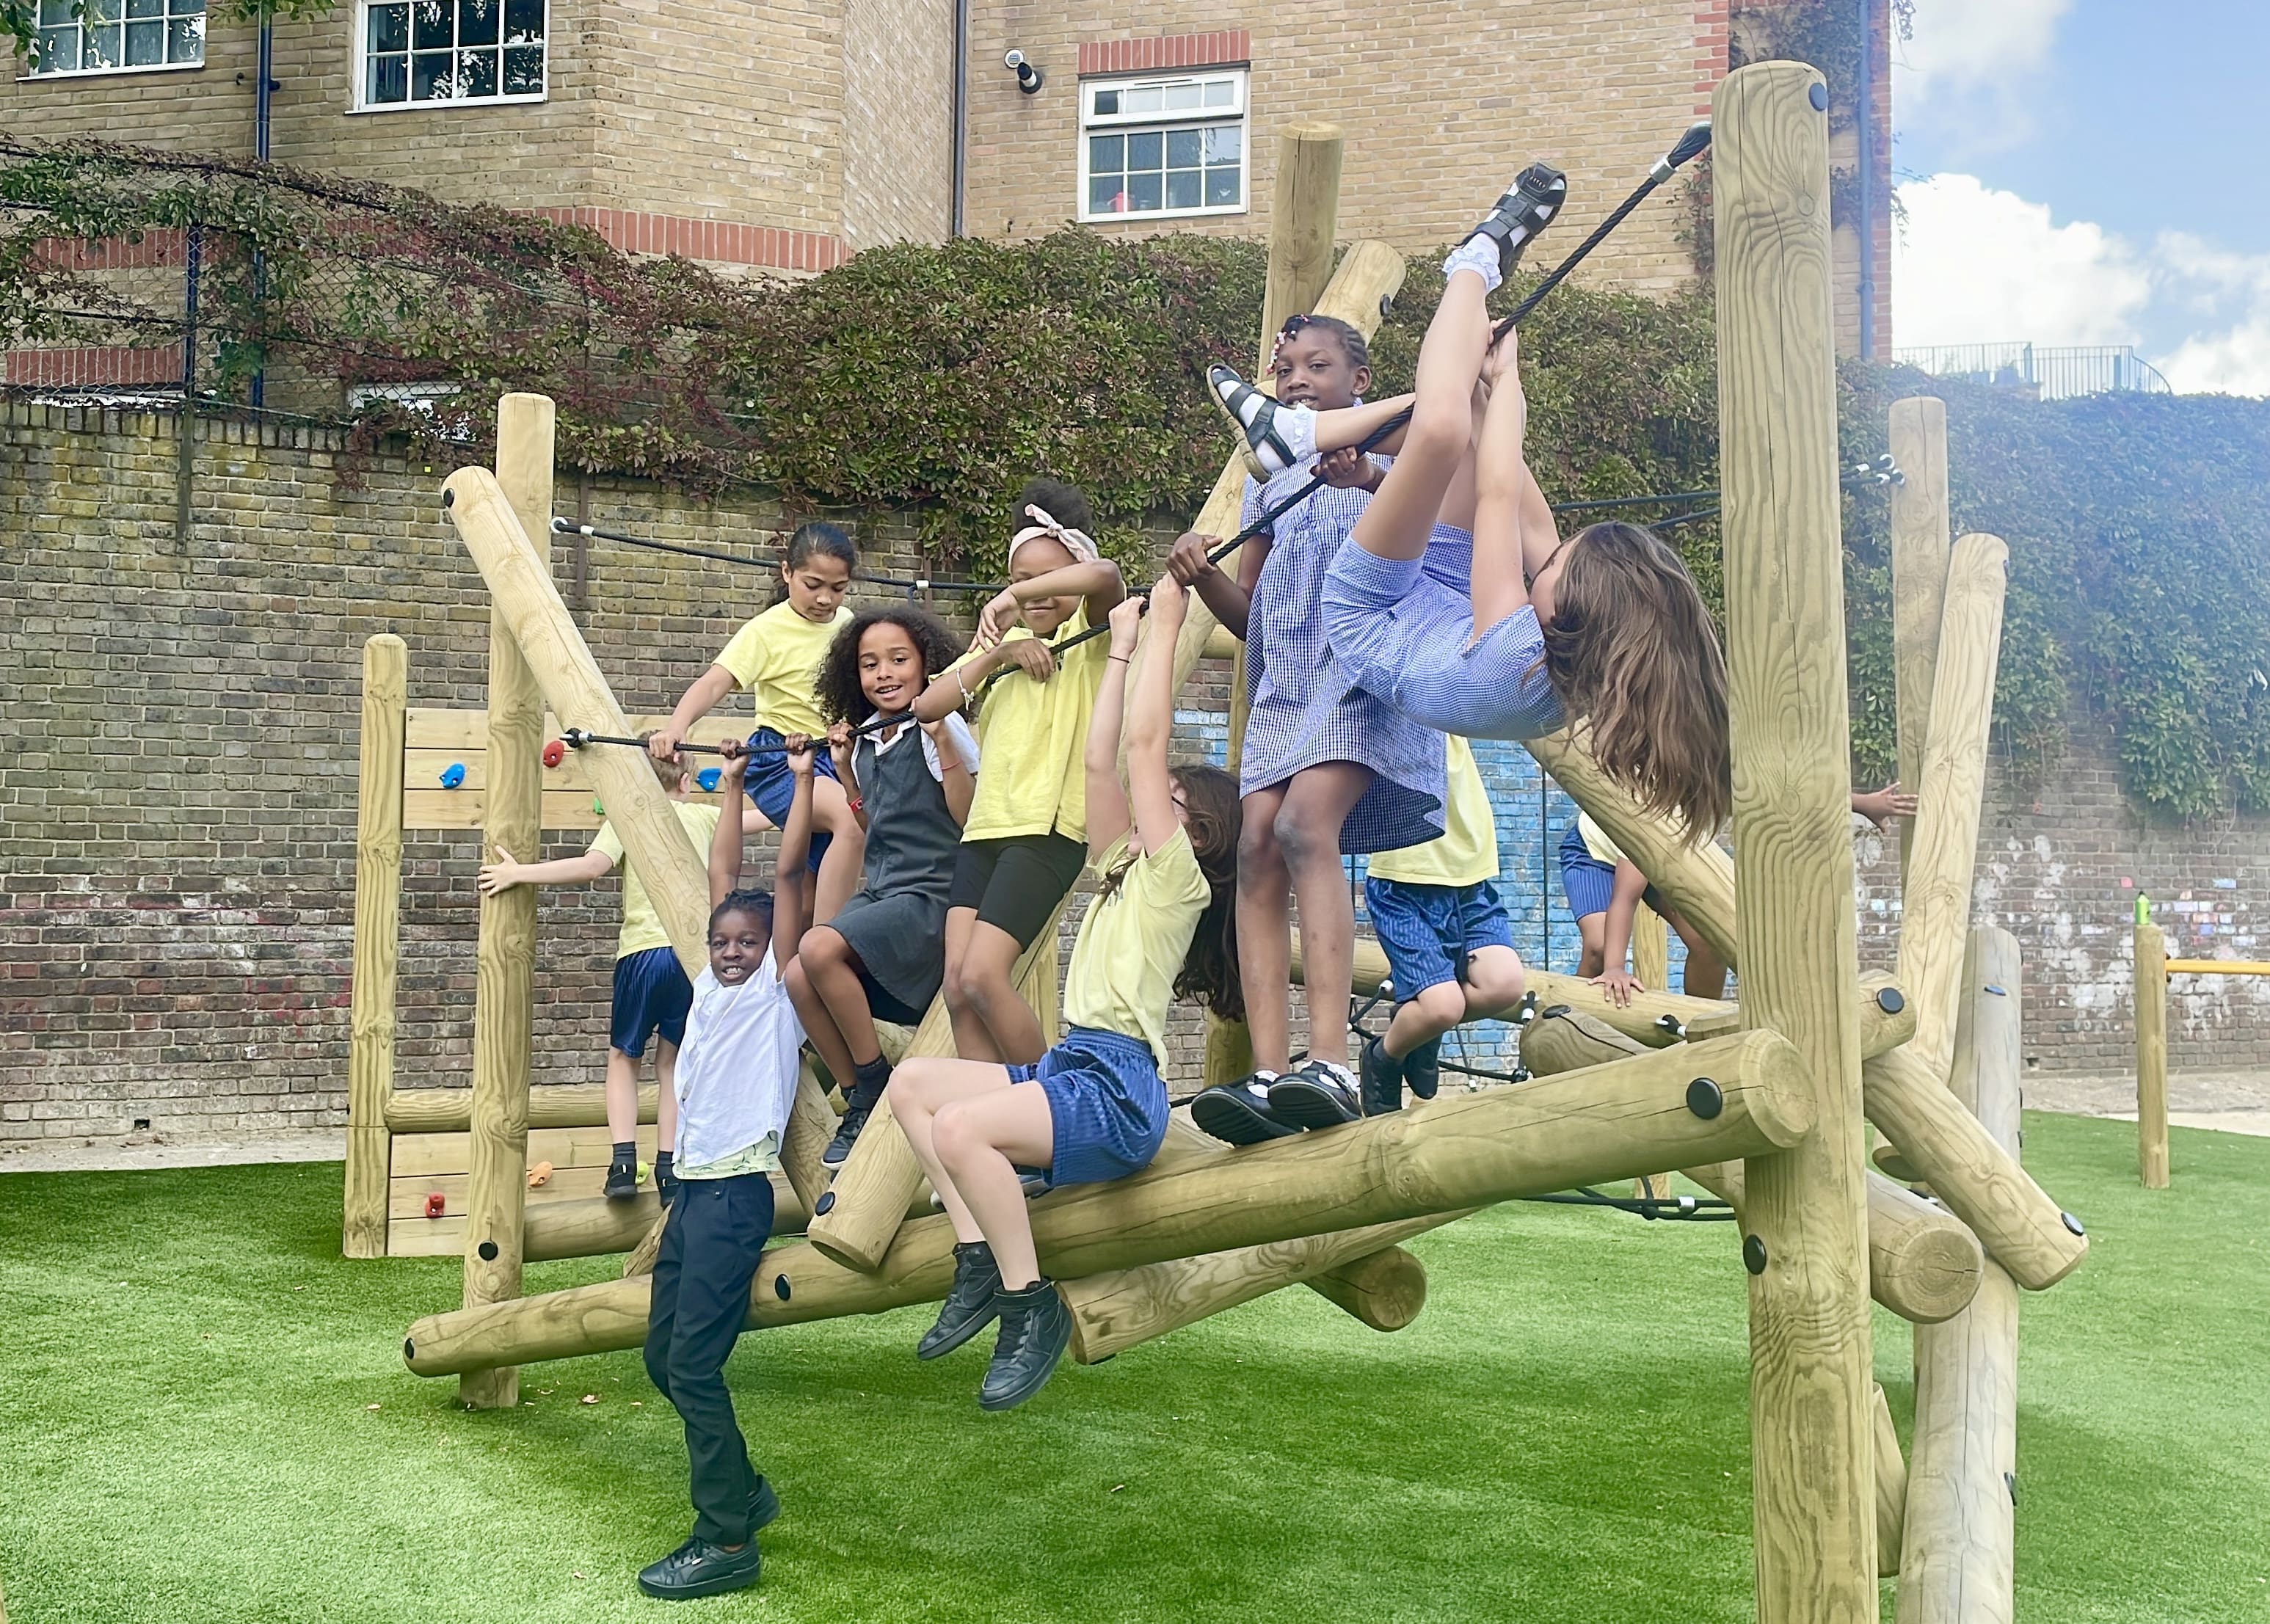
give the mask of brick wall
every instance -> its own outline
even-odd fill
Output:
[[[845,0],[842,42],[844,85],[842,231],[851,250],[894,241],[943,241],[951,233],[954,0]]]

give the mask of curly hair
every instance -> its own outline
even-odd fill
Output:
[[[714,931],[721,919],[732,913],[746,912],[760,920],[768,936],[772,929],[774,912],[774,897],[770,892],[758,888],[742,888],[731,891],[715,905],[708,917],[708,928]]]
[[[822,715],[828,722],[863,723],[874,713],[859,681],[858,656],[861,640],[868,629],[886,623],[903,628],[923,655],[926,679],[948,667],[962,652],[956,638],[935,615],[918,606],[901,603],[862,611],[842,627],[830,643],[815,672],[812,693]]]
[[[1084,531],[1091,530],[1095,523],[1091,500],[1075,486],[1045,476],[1035,476],[1027,481],[1016,500],[1010,527],[1013,532],[1027,524],[1025,511],[1028,505],[1040,507],[1061,525]]]

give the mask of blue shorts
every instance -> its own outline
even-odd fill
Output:
[[[1615,866],[1593,857],[1583,840],[1578,825],[1571,821],[1561,844],[1559,856],[1564,890],[1572,918],[1578,920],[1607,911],[1612,901]],[[1666,906],[1651,884],[1643,893],[1642,900],[1657,913],[1667,916]]]
[[[671,947],[659,946],[618,958],[614,966],[611,1013],[611,1047],[634,1059],[642,1057],[648,1038],[658,1031],[664,1041],[674,1046],[682,1042],[692,1000],[692,988]]]
[[[1473,641],[1472,598],[1446,582],[1471,568],[1471,537],[1465,532],[1437,525],[1426,558],[1409,560],[1389,560],[1370,553],[1352,538],[1342,544],[1327,570],[1322,597],[1324,630],[1332,652],[1360,686],[1428,727],[1472,738],[1526,739],[1556,731],[1566,717],[1542,670],[1543,642],[1534,612],[1525,607]]]
[[[1154,1159],[1164,1139],[1170,1103],[1154,1057],[1146,1043],[1116,1033],[1075,1026],[1037,1062],[1006,1066],[1012,1083],[1037,1081],[1045,1092],[1052,1117],[1052,1164],[1047,1172],[1050,1187],[1109,1182],[1140,1170]]]
[[[775,729],[760,726],[746,739],[751,751],[770,748],[770,753],[751,756],[746,766],[744,785],[749,797],[777,829],[784,827],[794,796],[794,776],[784,752],[777,748],[785,742],[785,735]],[[810,838],[808,867],[816,873],[833,837],[815,828]],[[815,753],[815,774],[833,781],[838,780],[834,762],[823,743]]]
[[[1406,1002],[1430,987],[1460,981],[1467,959],[1484,946],[1513,946],[1510,920],[1494,883],[1486,880],[1461,887],[1366,879],[1366,910],[1389,962],[1394,999]]]

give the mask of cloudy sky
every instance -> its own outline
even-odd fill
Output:
[[[1908,217],[1895,246],[1894,337],[1898,346],[2029,339],[2039,345],[2134,344],[2180,389],[2270,395],[2270,0],[1915,0],[1914,38],[1894,48],[1894,174]]]

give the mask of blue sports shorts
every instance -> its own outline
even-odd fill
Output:
[[[1365,907],[1376,934],[1388,959],[1395,1001],[1408,1001],[1431,986],[1458,982],[1468,959],[1483,946],[1513,946],[1510,920],[1495,884],[1485,880],[1464,887],[1366,879]]]

